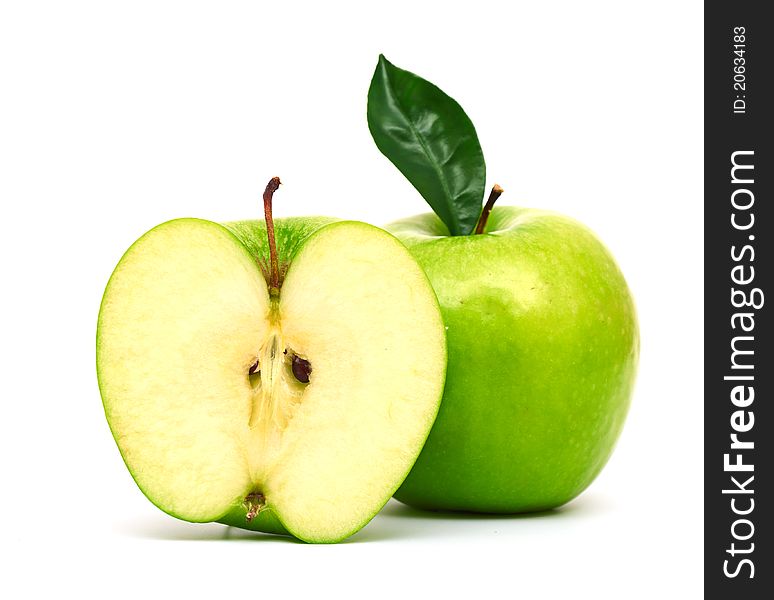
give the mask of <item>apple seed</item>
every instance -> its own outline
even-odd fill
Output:
[[[310,362],[296,355],[293,355],[291,365],[293,374],[298,381],[302,383],[309,383],[309,377],[312,371],[312,368]]]

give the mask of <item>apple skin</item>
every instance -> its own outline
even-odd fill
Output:
[[[512,207],[497,207],[491,213],[484,234],[452,237],[435,214],[425,214],[393,223],[385,228],[404,242],[426,272],[438,296],[447,331],[448,365],[446,385],[440,411],[423,451],[395,497],[403,503],[426,509],[511,513],[545,510],[560,506],[577,496],[593,481],[608,460],[621,431],[629,407],[639,355],[639,335],[634,303],[624,278],[612,256],[590,230],[570,218],[548,212]]]
[[[337,218],[317,216],[291,217],[274,219],[275,234],[280,272],[283,277],[294,257],[312,235],[323,227],[342,220]],[[265,276],[269,268],[268,262],[269,248],[265,221],[261,219],[255,219],[221,223],[227,229],[238,239],[248,252],[263,267]]]

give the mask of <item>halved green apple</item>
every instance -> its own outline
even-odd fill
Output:
[[[446,361],[444,328],[434,292],[409,252],[387,232],[363,223],[316,218],[291,218],[270,223],[269,230],[276,234],[278,251],[272,255],[264,222],[250,221],[221,225],[204,220],[183,219],[166,222],[143,235],[123,256],[107,285],[98,320],[97,349],[98,378],[107,419],[125,463],[143,493],[164,512],[191,522],[217,521],[248,529],[289,534],[309,542],[334,542],[348,537],[367,523],[398,488],[419,455],[437,413],[443,389]]]

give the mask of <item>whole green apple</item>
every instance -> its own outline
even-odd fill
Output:
[[[569,218],[547,212],[510,207],[492,209],[503,190],[496,184],[482,210],[486,178],[484,155],[473,123],[459,104],[436,85],[411,72],[398,67],[380,56],[368,91],[367,125],[378,148],[414,186],[435,212],[396,222],[387,228],[404,242],[425,270],[437,294],[447,331],[448,369],[442,407],[418,461],[396,494],[398,500],[424,508],[506,513],[550,509],[571,500],[589,485],[605,464],[622,429],[630,400],[639,352],[635,307],[625,281],[610,253],[588,229]]]
[[[386,228],[403,241],[424,269],[436,291],[447,330],[448,366],[446,385],[440,411],[419,459],[395,496],[399,501],[422,508],[504,513],[545,510],[562,505],[582,493],[605,465],[621,432],[629,406],[638,359],[639,343],[635,306],[623,275],[609,252],[588,228],[569,218],[548,212],[503,206],[482,217],[483,233],[453,236],[437,216],[428,213],[396,222]]]

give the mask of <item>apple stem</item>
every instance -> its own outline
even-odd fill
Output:
[[[495,184],[491,191],[488,199],[481,213],[475,229],[474,234],[483,234],[487,221],[495,203],[504,190],[497,184]]]
[[[277,190],[281,183],[279,177],[272,177],[268,183],[263,194],[264,212],[269,246],[270,258],[270,279],[269,283],[270,291],[276,293],[279,289],[279,267],[275,236],[274,224],[272,214],[272,201],[274,192]]]

